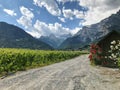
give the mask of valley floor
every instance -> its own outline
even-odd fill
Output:
[[[0,90],[120,90],[120,73],[118,69],[112,69],[103,67],[95,66],[95,67],[90,65],[90,63],[88,59],[88,55],[83,55],[76,58],[63,62],[55,64],[40,68],[36,69],[32,69],[27,71],[21,72],[19,72],[14,75],[7,77],[3,79],[0,79]]]

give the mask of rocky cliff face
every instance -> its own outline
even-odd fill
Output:
[[[72,37],[67,39],[61,44],[59,48],[62,49],[66,49],[68,48],[73,49],[83,47],[88,44],[97,39],[104,36],[109,32],[112,30],[120,30],[120,11],[119,11],[115,14],[114,14],[107,18],[96,24],[95,24],[88,26],[84,26],[77,34]]]

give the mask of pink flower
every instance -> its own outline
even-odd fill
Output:
[[[89,55],[90,60],[92,60],[93,56],[92,58],[92,54]]]

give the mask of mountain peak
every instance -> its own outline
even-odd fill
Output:
[[[53,34],[51,34],[50,33],[49,38],[52,38],[53,39],[57,37]]]

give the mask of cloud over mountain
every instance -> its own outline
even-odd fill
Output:
[[[0,20],[3,21],[7,22],[11,22],[11,24],[15,24],[26,30],[27,32],[36,37],[40,37],[42,35],[48,35],[52,33],[56,35],[57,36],[64,34],[74,33],[81,29],[84,25],[89,25],[94,24],[100,21],[105,18],[109,17],[112,14],[116,13],[120,8],[120,0],[27,0],[29,1],[23,0],[16,0],[12,3],[9,6],[8,3],[13,1],[11,0],[9,0],[5,2],[2,0],[0,0],[0,7],[2,8],[2,12],[0,8]],[[12,20],[11,18],[12,15]]]
[[[21,6],[20,9],[20,11],[22,15],[17,21],[18,23],[22,25],[27,29],[31,27],[32,27],[32,19],[34,18],[34,14],[27,8],[23,6]]]
[[[120,0],[80,0],[80,4],[79,2],[80,5],[88,8],[89,9],[86,13],[86,15],[84,19],[87,21],[83,24],[86,25],[90,25],[96,23],[97,23],[103,19],[108,17],[112,14],[117,12],[120,8]]]
[[[3,11],[7,13],[8,15],[12,16],[16,16],[17,15],[14,11],[14,10],[7,9],[3,9]],[[1,5],[1,7],[2,7],[2,6]]]
[[[59,37],[63,35],[71,33],[71,34],[75,34],[79,29],[80,31],[80,28],[76,28],[73,30],[71,30],[68,28],[63,27],[62,24],[57,23],[53,24],[47,24],[38,20],[37,20],[35,24],[34,25],[34,31],[40,34],[39,35],[39,36],[43,35],[44,36],[50,36],[48,35],[53,34]]]

